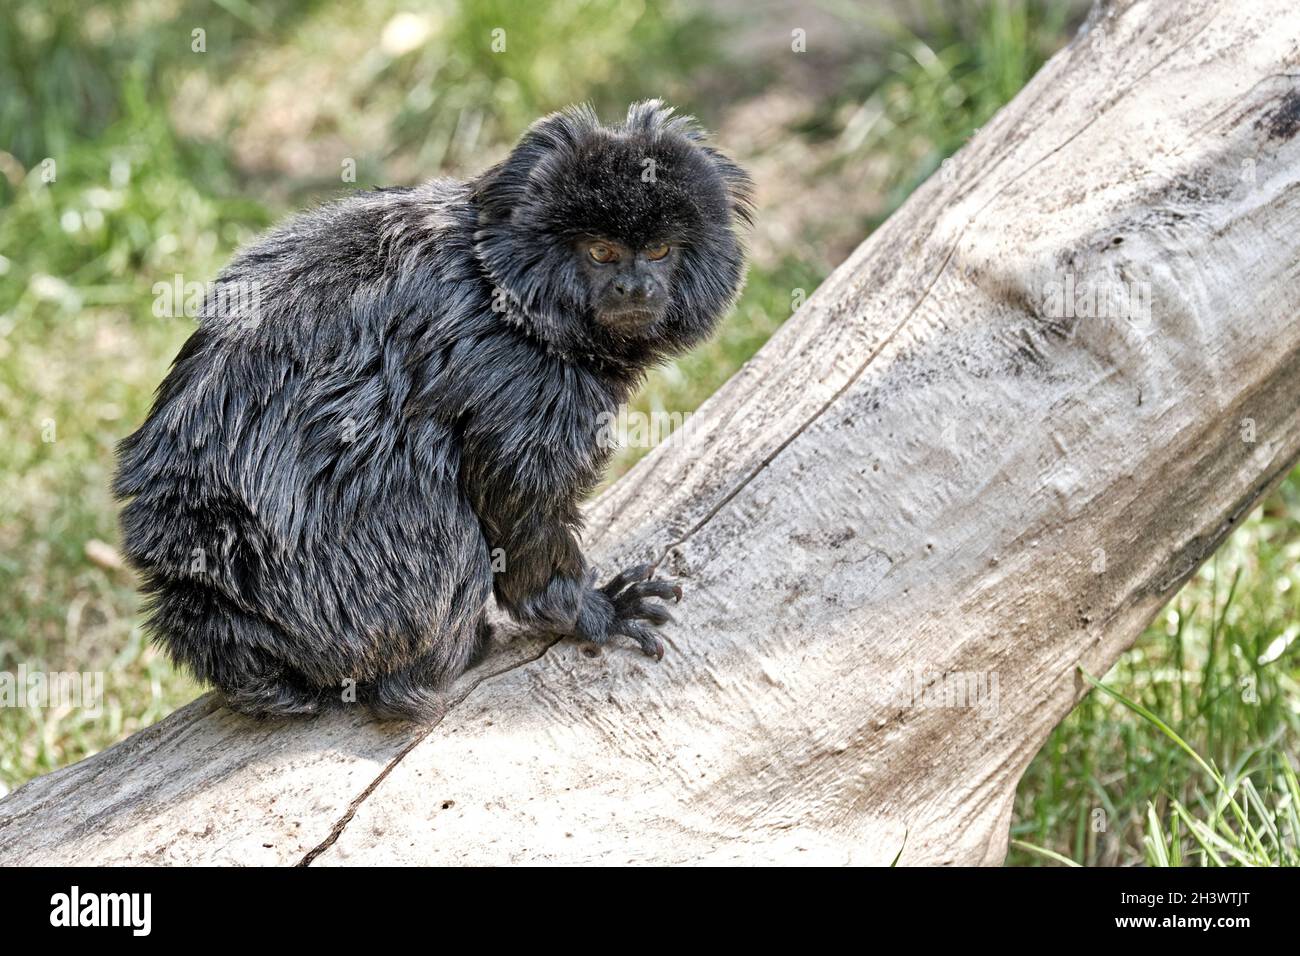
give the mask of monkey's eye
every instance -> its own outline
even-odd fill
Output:
[[[599,263],[609,263],[618,260],[618,252],[614,247],[606,243],[600,242],[595,242],[589,248],[589,254],[593,260]]]
[[[645,252],[648,259],[656,261],[665,258],[671,250],[671,246],[666,243],[659,243],[646,247]]]

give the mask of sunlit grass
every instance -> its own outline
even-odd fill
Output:
[[[1179,859],[1205,863],[1187,822],[1200,813],[1212,830],[1223,817],[1214,815],[1221,787],[1207,765],[1233,784],[1261,794],[1248,811],[1257,819],[1267,803],[1270,816],[1285,821],[1292,812],[1286,775],[1300,763],[1300,608],[1300,525],[1296,508],[1300,485],[1300,470],[1237,531],[1104,679],[1123,699],[1094,692],[1054,731],[1020,783],[1012,835],[1082,863],[1113,865],[1150,859],[1152,838],[1169,843],[1174,829],[1181,833]],[[1273,853],[1275,861],[1295,864],[1295,841]],[[1014,849],[1008,862],[1036,862],[1031,854]],[[1160,718],[1161,724],[1134,713],[1127,702]]]

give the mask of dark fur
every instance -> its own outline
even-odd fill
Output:
[[[649,653],[664,653],[654,628],[668,617],[656,601],[674,590],[637,569],[597,590],[577,543],[578,505],[598,479],[607,455],[597,443],[598,416],[627,400],[647,366],[706,337],[740,288],[745,263],[735,230],[750,218],[749,180],[739,167],[704,144],[692,123],[656,103],[635,104],[623,126],[602,127],[586,108],[538,120],[507,159],[470,183],[446,181],[358,195],[294,218],[234,257],[216,286],[251,284],[261,293],[256,317],[208,304],[139,430],[122,442],[116,482],[127,558],[142,576],[153,636],[204,681],[218,685],[233,708],[254,714],[311,713],[354,679],[360,698],[382,717],[426,719],[439,712],[437,689],[459,674],[480,648],[490,596],[520,622],[602,643],[617,632],[634,638]],[[605,325],[590,306],[590,286],[572,246],[586,237],[611,238],[635,247],[669,237],[678,242],[668,299],[654,324],[630,333]],[[655,158],[656,182],[640,179],[646,156]],[[504,572],[492,574],[492,549],[504,549]]]
[[[128,502],[122,513],[124,549],[150,597],[149,627],[174,658],[223,691],[232,707],[253,714],[311,713],[355,680],[360,698],[382,717],[426,719],[440,712],[438,689],[457,676],[479,650],[491,596],[519,622],[599,642],[621,633],[662,655],[654,627],[668,619],[658,600],[675,591],[638,568],[596,590],[576,539],[580,503],[597,481],[607,457],[597,440],[599,417],[630,397],[648,366],[707,337],[738,292],[745,266],[736,230],[750,219],[750,181],[741,169],[705,144],[693,122],[652,101],[634,106],[622,126],[603,128],[586,108],[553,115],[534,124],[508,158],[469,184],[446,180],[358,195],[295,217],[237,255],[216,286],[254,286],[260,296],[255,317],[208,302],[141,428],[121,443],[114,492]],[[573,243],[606,237],[636,248],[665,239],[675,240],[669,297],[652,323],[631,331],[603,322]],[[644,158],[655,159],[656,182],[642,182]],[[504,551],[505,571],[493,575],[491,554]]]

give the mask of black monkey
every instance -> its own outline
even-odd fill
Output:
[[[121,443],[113,492],[127,502],[121,517],[125,554],[143,578],[151,632],[175,659],[221,690],[234,710],[260,715],[310,713],[349,685],[380,717],[421,720],[440,713],[439,690],[466,667],[482,643],[489,598],[526,624],[600,643],[625,634],[656,658],[664,652],[654,628],[670,619],[659,600],[681,591],[635,567],[597,589],[578,545],[579,505],[597,481],[608,456],[600,437],[602,418],[631,396],[649,366],[706,338],[737,295],[745,269],[739,233],[752,220],[751,181],[740,167],[706,144],[694,122],[651,100],[631,107],[623,124],[602,127],[589,108],[572,108],[535,122],[505,161],[467,183],[445,180],[360,194],[295,217],[239,253],[219,277],[141,428]]]

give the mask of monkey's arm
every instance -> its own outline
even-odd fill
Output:
[[[481,522],[492,553],[495,594],[499,604],[519,622],[601,643],[618,634],[634,638],[647,654],[661,658],[665,647],[653,628],[672,619],[655,599],[680,598],[680,589],[668,582],[650,580],[651,565],[628,569],[599,589],[574,534],[582,525],[577,504],[594,483],[601,463],[594,437],[594,416],[575,415],[562,407],[572,396],[568,392],[547,394],[551,401],[541,402],[528,386],[545,389],[545,383],[516,380],[499,393],[489,412],[472,415],[464,425],[462,450],[464,487]],[[573,422],[591,418],[592,435],[575,434]],[[553,413],[539,419],[536,409],[551,409]]]

